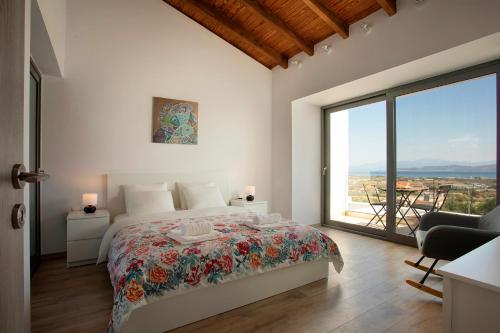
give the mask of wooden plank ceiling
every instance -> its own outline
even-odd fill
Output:
[[[164,0],[164,1],[270,69],[278,65],[284,68],[288,68],[288,59],[303,51],[310,56],[314,54],[314,45],[334,34],[338,34],[344,39],[349,37],[349,26],[378,10],[383,9],[390,17],[396,13],[396,0]]]

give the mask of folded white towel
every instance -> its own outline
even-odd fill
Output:
[[[180,234],[183,236],[195,236],[209,234],[213,231],[213,224],[209,222],[197,222],[193,223],[181,223],[180,228]]]
[[[215,230],[207,234],[200,235],[196,236],[186,236],[182,235],[180,230],[176,229],[173,230],[167,234],[168,237],[182,244],[189,244],[206,241],[212,240],[216,239],[220,237],[221,233]]]
[[[280,221],[282,222],[267,224],[255,224],[250,222],[244,223],[247,226],[254,229],[259,230],[273,229],[276,228],[289,226],[293,226],[295,224],[288,222],[290,221]]]
[[[273,214],[263,215],[258,215],[254,216],[253,220],[253,224],[258,225],[266,224],[270,224],[279,223],[281,220],[281,214],[277,213],[271,213]]]

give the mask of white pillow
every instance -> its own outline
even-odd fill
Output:
[[[208,208],[221,207],[225,207],[226,204],[218,187],[214,186],[191,186],[185,188],[185,198],[187,202],[187,207],[189,210],[194,209]]]
[[[180,202],[180,208],[184,210],[188,209],[187,201],[186,198],[185,191],[187,187],[198,186],[214,186],[216,185],[212,182],[196,182],[192,183],[186,182],[179,182],[175,183],[177,184]]]
[[[123,185],[124,190],[125,194],[126,192],[135,191],[155,191],[168,190],[167,184],[168,183],[164,182],[163,183],[151,184],[143,185],[145,184],[135,185]]]
[[[127,214],[132,215],[138,215],[167,212],[175,211],[172,195],[171,191],[161,190],[154,190],[150,191],[129,191],[127,194],[126,206]]]
[[[153,184],[142,184],[126,185],[122,185],[124,192],[125,205],[126,207],[127,212],[128,212],[128,208],[127,207],[133,203],[129,203],[130,199],[129,200],[130,194],[131,192],[142,191],[166,191],[168,190],[167,185],[169,185],[165,182],[161,183]]]

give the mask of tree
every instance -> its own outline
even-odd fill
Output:
[[[489,197],[482,201],[477,204],[478,205],[473,206],[471,213],[474,214],[478,214],[483,215],[487,213],[496,207],[496,197]]]

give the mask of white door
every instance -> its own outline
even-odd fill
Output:
[[[0,332],[16,333],[25,331],[24,312],[24,280],[23,255],[23,229],[14,227],[11,216],[15,205],[23,203],[23,190],[14,189],[11,179],[11,172],[14,165],[23,161],[23,125],[25,62],[24,54],[25,26],[25,0],[0,0],[0,176],[0,295]]]

